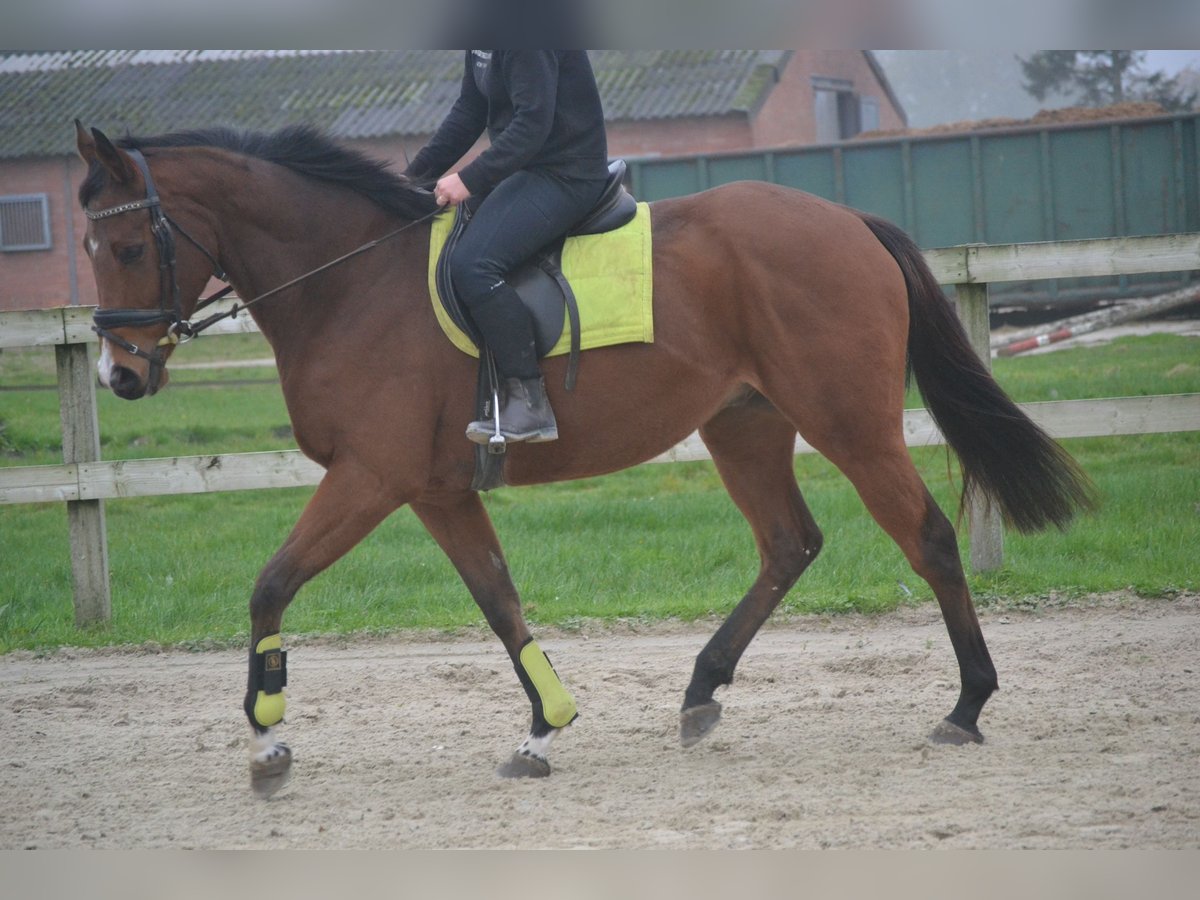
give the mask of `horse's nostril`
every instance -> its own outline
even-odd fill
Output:
[[[145,392],[145,386],[135,372],[125,367],[117,366],[110,372],[109,386],[116,395],[125,399],[139,399]]]

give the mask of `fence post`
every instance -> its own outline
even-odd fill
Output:
[[[1001,518],[998,510],[978,497],[969,497],[968,504],[970,563],[974,572],[984,572],[999,568],[1003,563],[1003,535]],[[970,342],[986,368],[991,371],[988,284],[960,284],[955,285],[958,313]]]
[[[75,625],[80,626],[111,619],[111,601],[104,500],[74,500],[67,503],[74,593]],[[64,462],[68,464],[100,460],[100,446],[94,370],[90,360],[88,343],[56,344],[57,373],[59,390]]]

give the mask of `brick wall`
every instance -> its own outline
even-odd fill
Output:
[[[750,124],[744,115],[716,118],[685,118],[647,122],[631,121],[609,123],[607,130],[610,157],[674,156],[688,154],[733,151],[753,146]]]
[[[811,80],[813,76],[850,81],[856,94],[878,100],[881,128],[903,128],[904,123],[890,102],[887,95],[863,53],[847,53],[843,51],[800,50],[794,52],[780,76],[780,81],[753,120],[753,147],[767,147],[814,143],[817,138],[815,111],[815,96]]]
[[[73,303],[95,304],[95,290],[88,262],[81,245],[85,221],[77,206],[76,193],[85,172],[84,163],[74,158],[7,161],[0,165],[0,196],[45,193],[48,199],[52,247],[47,250],[0,252],[0,310],[26,309],[69,305]],[[75,286],[77,298],[73,297],[71,269],[72,258],[80,273]]]
[[[729,116],[720,118],[683,118],[674,120],[609,122],[607,126],[609,157],[669,156],[687,154],[732,151],[754,146],[751,127],[746,116]],[[401,171],[428,139],[428,135],[411,138],[377,139],[349,142],[371,156],[389,161]],[[485,139],[463,158],[464,165],[486,147]]]
[[[756,148],[812,144],[816,138],[812,75],[851,81],[856,93],[878,99],[881,129],[904,126],[863,54],[840,51],[797,51],[792,54],[764,104],[750,115],[610,123],[608,130],[610,156],[627,158],[725,152]],[[0,310],[22,309],[97,303],[89,261],[80,246],[87,224],[74,199],[86,169],[78,158],[71,158],[0,161],[0,195],[43,193],[48,195],[53,241],[50,251],[0,252]],[[411,137],[356,142],[367,154],[391,161],[398,170],[421,148],[428,137]]]

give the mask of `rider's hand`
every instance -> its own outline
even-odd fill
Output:
[[[470,196],[470,192],[457,173],[443,176],[436,184],[434,192],[436,200],[439,206],[456,206],[465,200]]]

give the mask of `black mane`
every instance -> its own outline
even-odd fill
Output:
[[[345,187],[365,197],[389,212],[406,219],[417,219],[437,209],[432,194],[416,183],[390,170],[387,163],[373,159],[358,151],[341,146],[312,126],[290,126],[275,132],[267,133],[218,128],[187,131],[148,137],[128,136],[117,141],[117,146],[126,149],[149,150],[161,148],[212,147],[238,153],[286,167],[302,175]],[[103,167],[93,164],[79,191],[79,201],[84,207],[103,186],[105,179]]]

